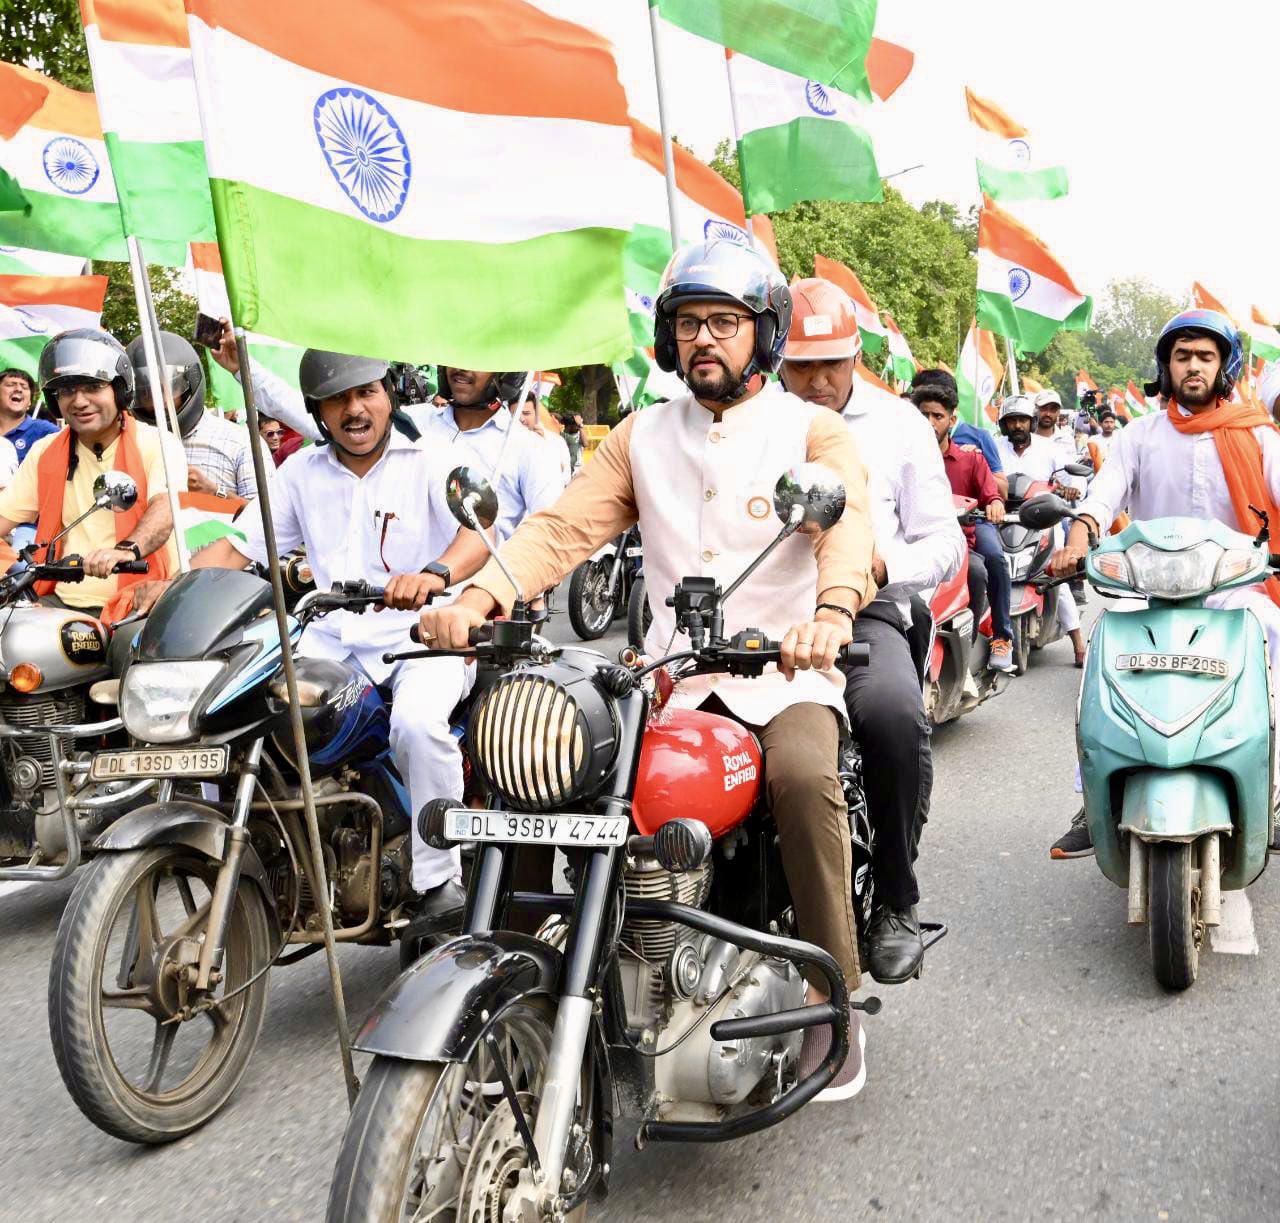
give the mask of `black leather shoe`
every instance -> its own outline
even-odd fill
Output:
[[[434,946],[460,931],[466,899],[466,891],[455,882],[449,881],[419,895],[410,912],[408,925],[402,928],[400,934],[400,959],[402,968],[408,967]]]
[[[918,975],[925,954],[915,907],[896,909],[887,906],[880,906],[874,911],[867,937],[868,967],[873,979],[882,984],[902,983]]]

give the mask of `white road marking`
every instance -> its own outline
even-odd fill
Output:
[[[1214,952],[1239,955],[1259,955],[1259,948],[1254,927],[1252,905],[1244,890],[1225,891],[1222,895],[1222,922],[1217,928],[1209,927],[1210,945]]]

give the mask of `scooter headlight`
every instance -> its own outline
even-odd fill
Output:
[[[164,743],[179,742],[193,736],[192,715],[202,696],[223,672],[225,665],[222,661],[193,661],[145,663],[135,661],[125,673],[120,694],[120,712],[125,728],[133,738],[145,743]]]
[[[1225,550],[1211,541],[1203,541],[1195,546],[1177,551],[1164,551],[1143,543],[1136,543],[1127,548],[1125,554],[1133,576],[1133,587],[1141,593],[1159,599],[1179,600],[1207,593],[1215,586],[1215,575]]]

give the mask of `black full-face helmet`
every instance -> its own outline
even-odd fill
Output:
[[[171,332],[161,331],[161,380],[168,383],[177,414],[180,433],[185,438],[196,428],[204,412],[206,386],[204,369],[199,356],[190,342]],[[133,368],[135,385],[134,415],[143,422],[155,426],[157,406],[153,401],[143,338],[139,335],[128,345],[127,352]]]

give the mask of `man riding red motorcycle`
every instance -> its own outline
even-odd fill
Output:
[[[871,572],[873,544],[866,476],[850,434],[832,413],[791,396],[766,378],[780,363],[792,312],[791,294],[780,274],[751,247],[724,239],[686,246],[669,263],[656,304],[656,356],[661,368],[678,371],[692,393],[634,414],[613,431],[554,506],[523,523],[502,548],[502,557],[522,588],[514,591],[497,564],[489,563],[451,607],[424,611],[419,628],[423,642],[446,649],[465,649],[470,631],[516,600],[553,586],[600,545],[638,522],[645,539],[648,589],[669,590],[690,573],[729,583],[772,537],[772,491],[778,470],[818,461],[836,473],[848,490],[845,516],[822,536],[794,535],[747,578],[736,598],[743,617],[783,643],[780,667],[755,680],[710,675],[681,682],[673,701],[729,714],[755,730],[763,746],[768,793],[801,936],[830,951],[852,987],[859,978],[848,814],[835,764],[844,715],[844,676],[834,666],[840,648],[852,640],[854,615],[877,591]],[[857,1013],[851,1011],[850,1055],[823,1096],[849,1099],[866,1081]],[[677,632],[673,611],[659,602],[646,641],[647,652],[662,656]],[[801,1074],[827,1057],[829,1030],[808,1031],[800,1058]],[[811,997],[822,999],[819,985],[811,980]]]

